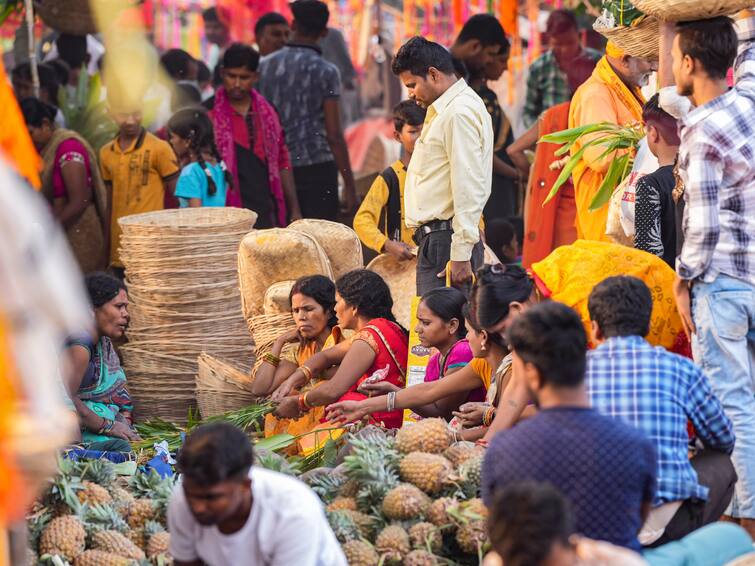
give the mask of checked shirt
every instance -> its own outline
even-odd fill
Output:
[[[678,275],[685,280],[700,279],[710,284],[720,273],[755,284],[755,41],[755,17],[738,22],[740,49],[735,64],[735,87],[708,103],[695,109],[681,122],[679,160],[680,175],[684,183],[686,204],[683,223],[684,243],[676,265]]]
[[[651,345],[642,336],[612,337],[588,353],[587,386],[593,408],[606,415],[620,419],[644,432],[655,445],[658,461],[658,479],[654,505],[693,498],[707,500],[708,488],[699,484],[697,476],[688,459],[687,419],[691,420],[699,437],[707,447],[730,453],[734,445],[734,435],[732,427],[701,368],[688,359]]]

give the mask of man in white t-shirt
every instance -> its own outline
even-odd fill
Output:
[[[294,478],[253,466],[252,447],[248,438],[241,430],[227,423],[215,423],[198,427],[187,439],[178,457],[178,465],[183,481],[175,490],[168,509],[168,524],[171,535],[170,550],[175,566],[238,566],[243,565],[288,566],[346,566],[345,558],[325,516],[321,502],[309,488]]]

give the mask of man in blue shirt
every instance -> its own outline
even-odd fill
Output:
[[[587,304],[592,323],[593,342],[599,345],[587,355],[587,388],[593,408],[604,414],[623,421],[643,431],[654,442],[658,460],[658,484],[650,516],[640,535],[642,544],[660,544],[681,538],[690,532],[720,518],[732,498],[736,476],[729,456],[734,446],[733,428],[703,371],[691,360],[650,345],[643,337],[648,334],[653,303],[650,291],[644,282],[634,277],[618,276],[605,279],[593,289]],[[697,438],[705,447],[690,460],[688,454],[689,436],[687,430],[688,418],[694,426]]]
[[[590,407],[584,381],[587,341],[585,329],[577,312],[560,303],[546,302],[533,307],[516,319],[508,332],[508,341],[513,349],[513,371],[523,377],[540,410],[536,415],[494,436],[483,463],[482,488],[484,501],[490,507],[497,491],[513,483],[528,480],[551,483],[570,501],[574,511],[577,532],[587,537],[638,550],[640,546],[637,536],[650,508],[655,490],[656,458],[652,443],[639,431],[619,421],[602,415]]]

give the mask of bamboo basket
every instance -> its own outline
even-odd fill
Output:
[[[248,321],[249,325],[249,330],[253,337],[256,346],[255,357],[255,361],[251,375],[256,375],[257,368],[262,364],[264,355],[272,350],[272,346],[279,336],[296,328],[294,321],[290,313],[283,314],[259,315],[252,318]]]
[[[381,254],[368,264],[367,269],[378,273],[389,286],[394,303],[393,313],[399,323],[407,329],[411,323],[411,306],[416,293],[416,259],[400,261],[387,254]]]
[[[238,263],[238,275],[241,292],[242,311],[247,322],[252,318],[264,313],[264,298],[266,290],[274,283],[286,280],[295,280],[303,276],[321,274],[333,278],[331,266],[327,256],[316,240],[304,232],[279,228],[255,230],[245,236],[239,246]]]
[[[601,27],[596,23],[592,28],[631,56],[657,60],[659,56],[660,40],[660,27],[658,19],[651,17],[646,17],[636,26],[619,26],[611,28]]]
[[[269,287],[265,293],[263,304],[264,315],[281,314],[287,314],[290,316],[291,310],[290,299],[289,299],[291,291],[295,282],[294,280],[288,280],[275,283]]]
[[[204,419],[227,412],[240,409],[253,403],[255,399],[251,392],[251,367],[240,367],[204,353],[198,357],[198,371],[196,381],[197,402],[201,415]]]
[[[753,0],[632,0],[635,7],[644,13],[665,21],[690,21],[732,15],[741,10],[753,7]]]
[[[307,233],[313,237],[322,247],[331,263],[334,280],[350,271],[364,267],[364,262],[361,243],[358,236],[354,230],[343,224],[325,220],[315,219],[302,219],[291,223],[287,228]]]
[[[258,218],[256,213],[247,209],[228,207],[202,207],[192,208],[171,209],[127,216],[118,220],[125,237],[136,231],[141,237],[152,236],[162,237],[173,235],[184,238],[205,236],[209,233],[225,233],[250,230]],[[200,241],[195,240],[196,245],[201,245]]]
[[[46,25],[61,32],[76,35],[96,34],[98,28],[95,19],[95,15],[89,4],[89,0],[36,0],[35,5],[35,11]]]

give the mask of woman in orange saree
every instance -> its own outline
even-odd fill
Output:
[[[360,400],[369,397],[360,389],[362,384],[384,381],[403,387],[405,382],[408,347],[407,333],[396,321],[392,311],[393,301],[388,286],[378,274],[363,269],[350,272],[341,277],[336,284],[336,311],[340,327],[356,331],[354,337],[347,343],[343,343],[313,356],[279,387],[273,395],[273,399],[280,401],[275,414],[283,418],[297,418],[311,410],[321,408],[340,400]],[[332,378],[315,389],[296,395],[290,395],[310,375],[320,373],[337,364],[338,369]],[[385,411],[373,414],[372,423],[391,428],[399,428],[403,421],[403,412],[386,407]]]

